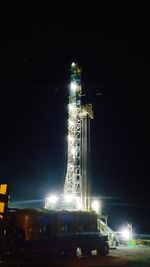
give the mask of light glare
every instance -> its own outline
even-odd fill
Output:
[[[130,231],[127,229],[123,229],[121,233],[122,233],[122,237],[126,240],[129,240],[130,238]]]
[[[56,195],[53,195],[51,196],[46,199],[51,203],[55,204],[57,202],[58,198]]]
[[[99,212],[99,201],[98,200],[94,200],[92,203],[92,205],[91,205],[93,210],[97,213]]]
[[[65,201],[69,203],[73,201],[73,195],[68,195],[70,194],[64,196]]]

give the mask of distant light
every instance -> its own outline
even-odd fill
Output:
[[[47,200],[48,202],[54,204],[58,201],[58,197],[55,195],[53,195],[47,198]]]
[[[94,200],[91,205],[93,212],[94,210],[97,214],[99,212],[100,204],[98,200]]]
[[[75,82],[71,82],[70,87],[71,91],[74,92],[75,92],[77,88],[77,84]]]
[[[124,240],[128,241],[130,238],[130,231],[127,229],[123,229],[121,233]]]
[[[74,196],[69,194],[64,196],[65,201],[69,203],[72,202],[74,197],[72,197]]]

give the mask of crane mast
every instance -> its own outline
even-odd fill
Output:
[[[90,118],[93,118],[92,105],[90,104],[83,106],[81,102],[82,89],[81,86],[81,68],[75,63],[71,63],[71,79],[69,91],[68,117],[68,147],[67,164],[67,168],[65,180],[64,185],[64,195],[71,195],[78,200],[78,208],[84,210],[90,210],[90,182],[88,169],[88,165],[89,141],[88,142],[89,132]]]

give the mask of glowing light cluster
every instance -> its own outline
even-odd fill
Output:
[[[123,239],[124,241],[128,241],[132,240],[133,236],[132,225],[127,224],[127,226],[120,229],[120,231],[118,232],[122,240]]]
[[[65,202],[67,206],[66,205],[66,209],[68,209],[68,205],[71,205],[72,208],[76,210],[82,210],[82,202],[81,198],[72,194],[64,194],[63,196],[61,195],[55,195],[53,194],[49,196],[45,199],[45,208],[49,209],[53,209],[57,208],[62,205],[63,202]]]
[[[121,233],[123,238],[125,239],[123,240],[129,240],[130,238],[130,231],[127,229],[123,229]]]
[[[99,212],[100,208],[100,202],[98,200],[94,200],[91,205],[93,212],[94,210],[97,214]]]
[[[69,203],[72,202],[74,197],[72,196],[74,195],[68,195],[70,194],[64,196],[64,200]]]
[[[48,197],[47,200],[49,202],[54,204],[58,201],[58,197],[56,195],[52,195]]]

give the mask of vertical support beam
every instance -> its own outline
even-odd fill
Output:
[[[83,210],[87,210],[87,205],[88,189],[88,165],[88,150],[87,133],[87,116],[84,116],[82,119],[82,158],[81,156],[82,162],[82,192],[83,206]]]
[[[91,208],[91,184],[90,165],[90,119],[93,118],[92,104],[88,104],[83,106],[82,107],[82,191],[83,205],[83,209],[86,210],[90,210]]]

